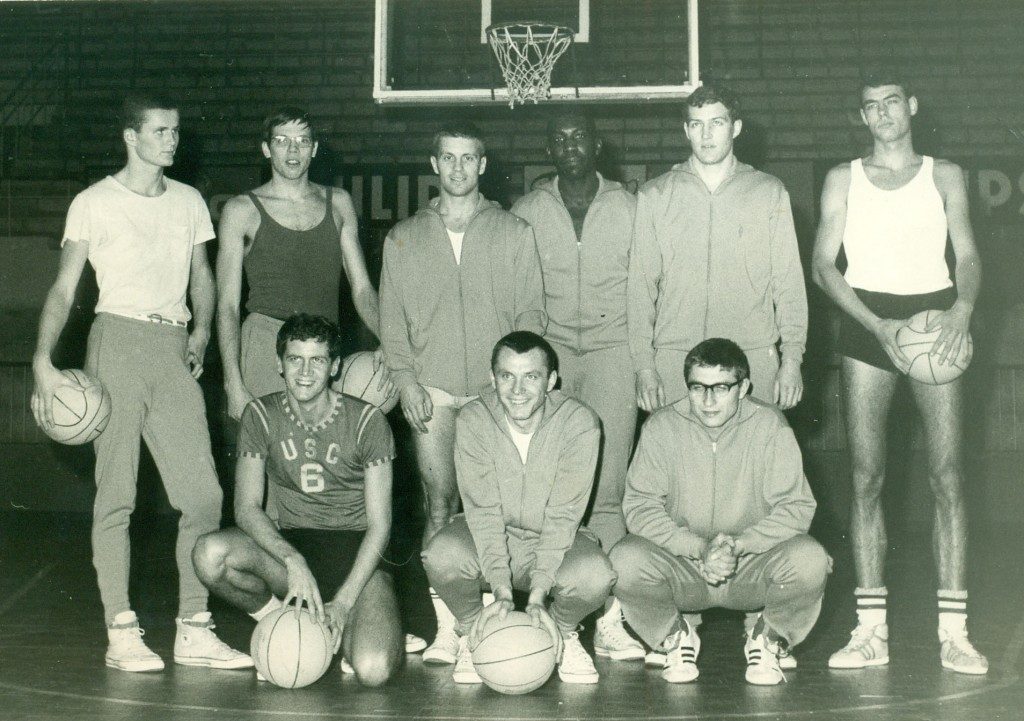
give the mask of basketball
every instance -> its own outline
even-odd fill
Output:
[[[298,688],[308,686],[322,677],[332,662],[334,651],[334,643],[329,629],[304,608],[296,612],[295,606],[285,606],[268,614],[257,625],[251,638],[251,656],[257,669],[269,682],[284,688]]]
[[[911,362],[908,374],[911,378],[927,384],[938,385],[948,383],[960,376],[967,368],[973,353],[973,340],[968,334],[958,356],[950,363],[940,363],[939,358],[931,355],[929,351],[941,333],[941,327],[930,331],[925,330],[930,320],[942,312],[937,310],[927,310],[916,314],[910,319],[909,323],[897,332],[897,343],[903,352]]]
[[[509,613],[503,621],[492,619],[483,630],[481,638],[472,650],[472,658],[476,671],[487,686],[503,694],[515,695],[529,693],[544,684],[550,676],[555,666],[555,648],[551,637],[546,629],[534,627],[531,619],[526,613],[514,611]]]
[[[387,413],[394,408],[398,401],[397,391],[393,391],[390,395],[385,396],[378,386],[385,372],[385,368],[382,364],[374,373],[374,354],[370,351],[361,351],[348,356],[343,361],[340,375],[333,387],[345,394],[359,398],[378,407],[382,412]]]
[[[58,388],[53,397],[53,428],[42,428],[43,432],[52,439],[65,445],[79,445],[91,442],[103,432],[109,420],[111,409],[111,398],[100,382],[79,369],[69,369],[61,371],[65,376],[81,385],[85,390],[80,390],[64,386]]]

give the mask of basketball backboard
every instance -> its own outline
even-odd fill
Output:
[[[551,101],[613,102],[683,99],[699,85],[698,38],[698,0],[475,0],[375,0],[374,102],[393,105],[440,105],[508,103],[509,96],[485,32],[491,23],[526,20],[551,22],[571,28],[575,42],[556,64],[552,78]]]

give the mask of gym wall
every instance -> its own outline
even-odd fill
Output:
[[[121,144],[112,119],[118,98],[129,89],[163,90],[182,99],[183,141],[172,175],[200,187],[216,215],[223,200],[262,181],[265,172],[258,149],[260,123],[267,110],[284,103],[307,107],[322,124],[322,145],[314,179],[338,183],[355,192],[371,267],[379,256],[379,240],[393,222],[408,213],[431,187],[425,152],[438,121],[453,114],[472,117],[487,134],[490,160],[486,191],[508,202],[545,163],[543,108],[380,108],[371,101],[373,0],[305,0],[248,2],[0,3],[0,99],[0,337],[0,443],[43,455],[74,489],[45,499],[50,506],[87,507],[91,483],[87,459],[66,463],[67,452],[47,446],[26,420],[30,357],[42,295],[54,276],[64,213],[73,193],[121,165]],[[1016,521],[1023,505],[1015,489],[1024,457],[1024,336],[1020,277],[1024,266],[1024,87],[1024,4],[986,0],[704,0],[700,20],[702,79],[727,82],[744,100],[746,124],[736,151],[742,159],[781,177],[791,192],[805,262],[813,240],[818,191],[827,167],[865,152],[869,138],[858,122],[856,89],[861,69],[886,60],[904,67],[922,104],[914,135],[920,152],[956,159],[968,169],[975,228],[986,268],[985,293],[978,310],[976,367],[972,370],[969,431],[974,505],[986,520]],[[808,470],[826,512],[845,517],[845,449],[830,332],[834,321],[829,304],[812,288],[812,334],[805,371],[809,395],[792,419],[808,455]],[[637,180],[652,177],[685,157],[680,105],[635,105],[592,108],[607,146],[604,169]],[[91,304],[88,286],[58,354],[70,366],[80,355]],[[0,501],[33,507],[42,496],[12,476],[0,476]],[[911,413],[893,421],[919,451]],[[917,451],[905,465],[912,485],[924,484]],[[213,372],[205,387],[216,415],[219,389]],[[907,506],[908,515],[927,523],[928,510]],[[637,11],[636,5],[622,3],[624,23]]]

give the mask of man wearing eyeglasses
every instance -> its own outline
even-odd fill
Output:
[[[350,196],[342,189],[316,185],[308,179],[309,168],[318,148],[315,130],[306,111],[286,106],[265,119],[262,153],[270,162],[271,178],[266,184],[231,199],[224,206],[218,232],[219,248],[216,267],[218,294],[217,322],[229,416],[238,420],[246,404],[254,398],[285,389],[275,354],[276,335],[284,320],[297,313],[316,314],[338,324],[340,276],[343,270],[350,285],[354,305],[365,326],[375,334],[379,333],[378,297],[368,275],[358,238],[356,213]],[[239,326],[243,268],[249,287],[245,321]]]
[[[788,410],[802,398],[801,364],[807,335],[807,305],[805,288],[788,193],[779,180],[737,160],[732,148],[743,127],[738,100],[725,89],[704,85],[688,97],[684,131],[692,151],[689,159],[644,186],[638,194],[627,287],[629,344],[635,370],[637,404],[649,412],[685,396],[682,367],[687,351],[707,337],[731,337],[745,350],[750,363],[753,396]]]
[[[701,645],[695,629],[683,616],[714,607],[759,612],[746,636],[744,650],[747,662],[746,681],[758,685],[775,685],[784,679],[778,655],[803,640],[817,620],[831,559],[807,532],[817,506],[802,469],[802,457],[791,429],[777,408],[750,397],[750,365],[744,352],[731,340],[713,337],[696,345],[683,360],[687,397],[654,412],[644,425],[627,479],[623,506],[629,533],[609,554],[618,579],[614,592],[630,625],[649,645],[667,654],[662,676],[668,683],[690,683],[699,676],[696,661]]]

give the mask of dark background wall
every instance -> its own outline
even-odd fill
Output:
[[[120,166],[121,144],[110,115],[120,95],[131,89],[159,89],[182,98],[183,141],[172,175],[200,187],[216,216],[224,198],[260,183],[264,172],[257,146],[260,121],[268,109],[286,102],[310,109],[324,132],[314,178],[344,186],[357,198],[371,269],[379,259],[379,242],[385,229],[412,210],[430,187],[426,148],[438,121],[452,113],[477,119],[487,136],[490,160],[486,191],[506,202],[522,191],[531,166],[544,164],[543,108],[384,108],[372,103],[373,0],[264,2],[0,3],[0,341],[0,445],[44,463],[68,483],[45,491],[28,486],[17,472],[0,473],[0,500],[21,505],[84,507],[90,498],[89,457],[44,443],[26,414],[31,378],[26,369],[41,301],[55,271],[63,216],[74,192]],[[977,357],[969,378],[971,491],[975,512],[988,521],[1015,521],[1022,507],[1017,489],[1024,452],[1024,338],[1020,274],[1024,266],[1024,2],[983,0],[704,0],[700,15],[702,78],[729,82],[745,101],[746,125],[737,150],[742,159],[781,177],[790,189],[805,259],[812,243],[820,182],[828,166],[863,153],[869,144],[857,114],[856,85],[862,69],[887,60],[904,67],[922,103],[914,134],[919,151],[955,159],[968,170],[975,228],[986,269],[986,288],[976,316]],[[839,393],[829,338],[834,321],[829,304],[812,288],[812,335],[805,371],[809,395],[792,418],[808,456],[808,470],[827,516],[845,516],[845,454]],[[685,157],[679,104],[593,107],[607,147],[604,167],[637,180],[654,176]],[[911,487],[925,492],[919,440],[913,413],[907,409],[893,416],[894,464]],[[88,286],[59,353],[66,366],[78,363],[92,304]],[[906,493],[900,509],[923,523],[930,517],[922,496]],[[219,388],[213,372],[205,386],[215,420],[219,419]],[[624,24],[642,5],[594,0],[595,8],[622,7]],[[368,342],[353,332],[352,346]]]

